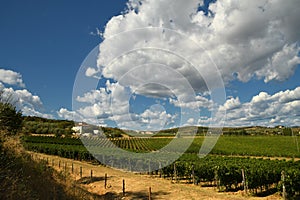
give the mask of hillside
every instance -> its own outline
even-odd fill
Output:
[[[75,126],[79,126],[82,124],[84,133],[89,133],[93,135],[95,130],[109,138],[120,137],[174,137],[178,132],[182,135],[191,135],[191,133],[198,135],[205,135],[209,132],[210,128],[202,126],[193,126],[179,127],[167,129],[156,131],[138,131],[125,129],[123,130],[119,128],[115,127],[101,127],[94,125],[66,120],[48,119],[39,117],[25,116],[23,118],[23,125],[22,132],[26,134],[52,135],[59,136],[71,136],[75,131],[71,129]],[[272,127],[252,126],[247,127],[222,127],[222,135],[280,135],[293,136],[300,135],[300,126],[288,127],[280,126]]]

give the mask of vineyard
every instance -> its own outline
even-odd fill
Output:
[[[129,159],[118,152],[114,152],[115,147],[119,147],[129,152],[138,152],[145,153],[158,151],[175,139],[171,138],[124,138],[116,139],[84,138],[80,139],[70,138],[40,137],[27,136],[22,139],[25,148],[29,150],[73,159],[104,163],[114,167],[130,171],[139,171],[146,168],[153,174],[179,182],[199,184],[203,186],[215,186],[221,191],[244,190],[250,193],[255,194],[282,192],[284,186],[289,197],[293,197],[300,194],[300,161],[270,160],[272,159],[258,159],[242,157],[229,157],[225,155],[278,156],[284,156],[294,158],[299,156],[297,149],[296,141],[294,137],[262,137],[241,137],[235,136],[221,137],[209,156],[200,159],[197,155],[204,138],[202,137],[195,138],[191,146],[187,149],[186,153],[182,154],[178,160],[172,164],[167,162],[161,155],[158,159],[145,159],[142,157],[137,157]],[[175,148],[169,152],[165,152],[165,157],[171,156],[177,153]],[[160,169],[160,166],[167,166]]]
[[[230,155],[253,156],[278,157],[300,158],[300,153],[298,145],[298,137],[280,136],[225,136],[220,138],[210,154],[219,155]],[[46,146],[50,148],[54,145],[62,145],[65,149],[65,145],[78,146],[83,146],[83,142],[85,146],[92,146],[104,148],[113,148],[112,143],[118,147],[129,151],[140,152],[149,152],[156,151],[169,144],[172,140],[176,140],[176,138],[124,138],[110,139],[110,140],[102,138],[64,138],[48,137],[28,136],[23,138],[24,143],[30,148],[38,148],[38,144],[43,144],[42,147]],[[196,137],[191,145],[187,150],[186,153],[193,153],[197,155],[205,137]],[[79,149],[86,149],[84,148],[76,147]]]

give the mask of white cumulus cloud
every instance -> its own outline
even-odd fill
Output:
[[[48,118],[53,118],[53,115],[49,114],[43,112],[43,104],[39,96],[33,94],[28,90],[26,88],[22,89],[16,89],[12,87],[8,87],[4,84],[10,84],[8,85],[16,86],[25,87],[25,83],[24,85],[22,78],[22,75],[16,72],[10,70],[0,69],[0,89],[3,93],[4,98],[9,98],[12,102],[17,108],[18,109],[22,111],[23,115],[34,116],[36,116]]]
[[[103,76],[117,80],[134,66],[144,63],[154,62],[166,64],[186,75],[191,67],[183,67],[180,59],[174,60],[169,53],[158,51],[147,52],[143,51],[134,51],[128,54],[128,50],[150,47],[156,47],[177,52],[176,49],[182,49],[192,55],[199,51],[197,55],[198,61],[191,60],[197,64],[196,68],[200,71],[208,67],[200,58],[203,57],[202,47],[210,55],[222,73],[225,81],[233,79],[232,74],[237,72],[240,80],[246,81],[256,74],[267,81],[274,79],[283,80],[293,74],[295,67],[299,62],[297,55],[300,47],[296,44],[300,36],[300,24],[299,20],[300,16],[300,2],[296,0],[288,0],[283,4],[279,1],[262,1],[258,0],[250,1],[218,1],[209,8],[215,13],[214,17],[205,16],[203,12],[197,12],[197,6],[203,2],[198,0],[184,1],[176,1],[168,0],[164,1],[154,0],[152,1],[140,1],[140,4],[129,0],[127,13],[112,18],[107,24],[103,35],[104,41],[100,46],[100,52],[98,62],[98,66],[103,69]],[[180,42],[176,36],[167,32],[160,34],[147,28],[156,27],[171,29],[185,36],[187,40],[193,40],[199,45],[198,49]],[[126,56],[116,60],[110,65],[111,61],[118,56],[123,56],[125,52]],[[204,74],[209,77],[214,75],[215,71]],[[198,77],[186,77],[191,82]],[[124,34],[127,30],[131,34]]]
[[[99,54],[97,60],[98,69],[94,68],[88,68],[85,75],[92,78],[101,71],[101,78],[112,80],[104,87],[77,98],[80,102],[91,103],[78,111],[85,116],[107,116],[112,117],[122,125],[122,121],[128,125],[133,116],[128,114],[129,107],[128,100],[132,92],[149,97],[167,98],[172,105],[183,108],[206,108],[210,110],[217,103],[221,104],[219,109],[220,113],[228,110],[228,119],[237,120],[236,124],[275,122],[285,120],[275,115],[280,111],[285,112],[297,106],[296,100],[291,101],[294,96],[284,97],[279,93],[272,95],[265,93],[261,93],[254,97],[250,102],[242,103],[239,98],[231,98],[224,102],[217,102],[202,95],[203,93],[222,88],[235,79],[246,82],[255,77],[263,80],[267,83],[272,80],[283,81],[293,75],[297,66],[300,62],[299,56],[300,22],[300,0],[293,0],[279,1],[243,0],[217,1],[209,6],[210,11],[208,16],[197,8],[203,4],[203,0],[163,0],[128,0],[126,12],[110,19],[106,25],[102,35],[104,40],[99,46]],[[192,122],[212,122],[218,119],[202,118]],[[145,122],[150,122],[146,117],[140,116],[133,118],[138,118]],[[111,100],[113,110],[109,109],[107,99]],[[148,109],[143,115],[150,114]],[[289,124],[292,120],[285,119]],[[296,116],[291,119],[296,120]]]
[[[227,109],[227,124],[230,126],[260,125],[265,126],[284,125],[291,126],[289,125],[299,124],[300,108],[300,87],[298,87],[293,90],[287,90],[278,92],[272,95],[265,92],[261,92],[255,96],[248,102],[243,103],[239,102],[239,98],[234,98],[228,99],[224,105],[219,108],[220,110]]]
[[[25,84],[23,83],[22,76],[21,74],[13,71],[12,70],[0,69],[0,82],[1,82],[5,84],[14,85],[22,87],[25,87]]]

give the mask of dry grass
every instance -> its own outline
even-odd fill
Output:
[[[6,138],[1,138],[0,149],[0,199],[12,200],[27,199],[39,199],[43,200],[52,199],[94,199],[91,194],[80,188],[76,188],[75,185],[70,182],[65,180],[61,173],[59,173],[51,168],[43,161],[37,161],[32,159],[30,155],[26,153],[19,141],[18,137],[10,137]]]

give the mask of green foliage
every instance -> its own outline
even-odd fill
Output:
[[[72,128],[76,124],[72,121],[64,120],[60,120],[48,119],[32,116],[26,116],[24,117],[23,126],[23,132],[26,134],[53,134],[57,136],[66,135],[70,135],[73,133]]]
[[[207,133],[208,129],[207,127],[198,127],[197,134],[198,135],[205,135]]]
[[[288,136],[292,136],[292,129],[290,128],[283,128],[283,132],[282,130],[283,134],[283,135]]]
[[[116,138],[121,137],[126,134],[124,131],[118,128],[102,127],[101,128],[101,129],[108,139],[109,138]]]
[[[245,136],[250,135],[245,129],[241,129],[239,130],[235,130],[224,132],[222,133],[225,135],[232,135],[241,136]]]
[[[28,144],[37,144],[35,143],[44,144],[54,144],[71,145],[83,145],[80,139],[78,138],[63,138],[53,137],[35,136],[23,136],[21,139],[21,140],[25,145]]]
[[[3,92],[1,90],[0,93],[0,132],[4,133],[5,134],[9,134],[13,135],[17,133],[20,129],[22,125],[22,115],[21,111],[18,111],[15,106],[14,106],[10,97],[6,98],[3,96]]]
[[[158,136],[173,136],[177,133],[179,129],[177,128],[174,128],[170,129],[161,130],[155,135]]]
[[[256,156],[271,156],[286,157],[300,157],[300,154],[297,149],[297,137],[275,136],[221,136],[210,154],[221,155]],[[115,138],[110,140],[103,138],[94,138],[90,139],[86,138],[82,138],[82,140],[89,140],[85,143],[87,143],[104,147],[112,142],[117,146],[124,149],[132,151],[141,152],[147,152],[156,151],[162,148],[171,142],[171,141],[176,142],[176,139],[170,138],[157,138]],[[186,153],[194,154],[198,154],[204,139],[204,137],[196,137],[190,147],[187,149]],[[27,138],[36,138],[42,141],[38,143],[43,143],[49,137],[39,137],[33,136]],[[64,142],[65,138],[60,139],[60,138],[54,140],[51,136],[49,139],[56,142],[57,144],[57,140]],[[78,141],[79,139],[70,138],[70,140]],[[184,138],[181,138],[180,141],[184,141]],[[174,148],[174,152],[178,151]]]
[[[259,156],[268,156],[272,157],[276,156],[281,157],[300,157],[300,153],[297,148],[298,137],[280,136],[221,136],[218,140],[217,144],[216,144],[211,153],[213,154],[224,155]],[[203,143],[197,139],[193,142],[198,144],[199,146]]]

